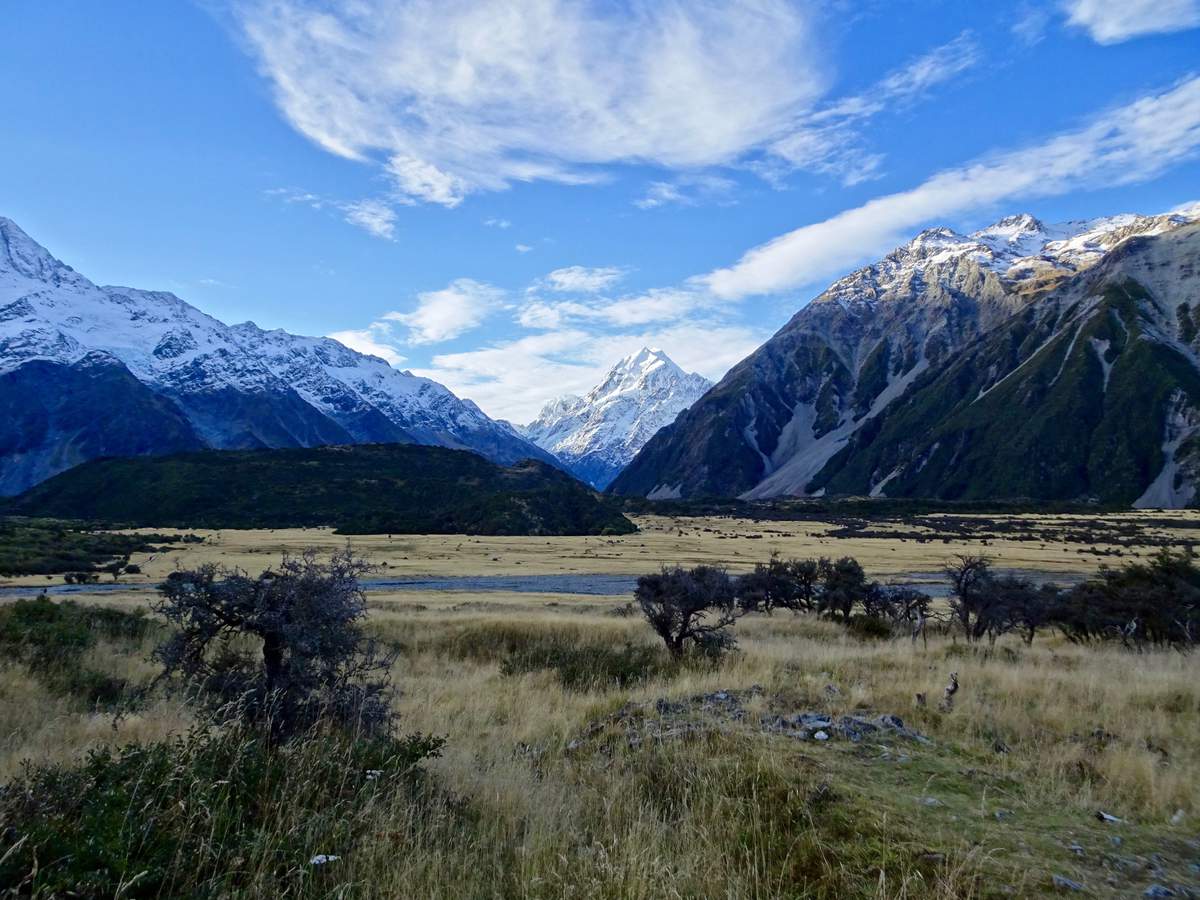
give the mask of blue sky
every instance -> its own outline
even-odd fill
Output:
[[[0,127],[0,211],[93,281],[173,291],[223,320],[333,336],[445,383],[494,415],[526,421],[553,395],[586,390],[613,361],[645,344],[660,346],[685,367],[717,379],[832,280],[934,223],[970,231],[1006,214],[1027,210],[1050,222],[1126,211],[1161,212],[1200,197],[1200,0],[1065,0],[1058,2],[703,0],[196,0],[7,0],[0,34],[0,81],[6,88]]]

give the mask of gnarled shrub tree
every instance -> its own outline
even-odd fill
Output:
[[[178,629],[154,654],[164,666],[164,677],[183,682],[202,702],[217,710],[234,711],[244,720],[268,727],[275,737],[284,739],[321,721],[368,733],[386,732],[391,724],[386,673],[394,659],[363,634],[360,624],[368,609],[359,579],[372,567],[348,548],[322,561],[312,548],[297,556],[284,556],[277,570],[267,570],[257,577],[209,564],[194,570],[174,572],[160,588],[161,596],[153,608]]]
[[[762,611],[769,614],[777,608],[788,609],[797,612],[814,609],[819,589],[820,572],[818,563],[814,560],[793,559],[785,561],[777,553],[773,553],[767,563],[756,563],[754,570],[740,577],[737,583],[738,604],[745,611]]]
[[[689,569],[679,567],[665,568],[658,574],[639,577],[635,596],[648,622],[663,641],[672,656],[677,658],[692,650],[716,657],[735,646],[736,641],[730,630],[738,615],[734,582],[724,569],[704,565]]]

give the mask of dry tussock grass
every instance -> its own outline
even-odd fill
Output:
[[[549,670],[503,676],[500,665],[513,648],[549,637],[580,644],[651,644],[652,636],[642,620],[612,614],[627,598],[409,593],[373,598],[370,628],[404,648],[393,670],[402,729],[448,736],[444,755],[430,766],[443,791],[419,809],[407,803],[366,811],[375,838],[345,854],[333,882],[312,882],[316,894],[346,896],[505,897],[957,897],[1039,893],[1061,872],[1113,897],[1144,888],[1142,871],[1107,884],[1109,837],[1120,834],[1129,856],[1160,854],[1169,876],[1185,879],[1200,810],[1200,657],[1169,652],[1133,653],[1114,647],[1078,647],[1045,633],[1031,647],[1007,638],[986,654],[942,636],[915,646],[906,641],[861,642],[831,623],[785,613],[744,617],[738,624],[739,652],[716,667],[689,667],[632,687],[567,690]],[[19,666],[0,667],[0,780],[13,776],[23,759],[67,760],[98,744],[154,740],[186,729],[190,716],[177,703],[160,698],[116,723],[49,694]],[[764,693],[748,702],[744,725],[631,749],[568,748],[588,727],[628,706],[758,685]],[[780,710],[896,714],[934,742],[929,746],[882,741],[816,743],[761,733],[756,717]],[[136,680],[152,673],[143,653],[104,644],[90,651],[89,665]],[[936,703],[952,670],[962,685],[952,711],[940,711]],[[249,892],[270,895],[273,882],[264,872]],[[1127,821],[1116,827],[1095,820],[1099,808]],[[1067,848],[1075,841],[1088,849],[1082,857]]]

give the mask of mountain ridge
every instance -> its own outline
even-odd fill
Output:
[[[879,417],[920,380],[932,378],[968,346],[1100,264],[1130,241],[1150,239],[1181,229],[1199,217],[1200,205],[1157,216],[1126,215],[1048,226],[1029,214],[1008,217],[967,236],[946,228],[927,229],[876,262],[835,281],[672,425],[652,439],[609,488],[615,493],[661,498],[735,495],[746,499],[807,495],[814,491],[849,487],[845,479],[814,485],[815,477],[863,431],[870,435]]]
[[[354,351],[330,338],[296,336],[279,329],[267,331],[251,323],[228,326],[171,293],[95,284],[52,255],[9,219],[0,216],[0,393],[0,409],[37,408],[44,438],[42,445],[0,429],[0,493],[14,494],[48,475],[92,457],[103,448],[155,453],[194,449],[198,445],[224,449],[388,442],[408,442],[471,450],[505,465],[529,457],[556,464],[552,456],[436,382],[390,368],[385,360]],[[108,405],[97,395],[92,411],[48,404],[44,398],[14,393],[19,378],[12,373],[35,361],[56,366],[63,380],[97,377],[106,364],[105,381],[114,385],[128,374],[150,392],[148,396],[129,387],[122,396],[143,406],[146,427],[164,429],[171,437],[157,443],[142,436],[117,434],[100,413]],[[168,427],[180,415],[192,433]]]

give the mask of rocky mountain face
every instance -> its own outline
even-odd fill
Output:
[[[0,217],[0,413],[0,494],[14,494],[62,470],[94,457],[169,453],[200,448],[236,449],[403,442],[472,450],[504,465],[527,457],[553,461],[550,455],[436,382],[392,369],[384,360],[352,351],[336,341],[262,330],[250,323],[229,327],[168,293],[98,286],[53,257],[10,220]]]
[[[529,439],[556,456],[576,476],[600,489],[606,488],[617,474],[656,433],[702,396],[713,384],[700,375],[686,373],[659,349],[644,349],[619,361],[585,397],[566,396],[547,404],[536,419],[521,430]]]
[[[1166,216],[1121,216],[1049,227],[1028,215],[1010,217],[969,236],[932,228],[879,262],[835,282],[670,427],[654,437],[612,485],[613,492],[654,497],[709,496],[761,497],[839,493],[967,499],[1085,499],[1172,506],[1190,503],[1197,460],[1192,421],[1200,422],[1200,364],[1196,353],[1197,257],[1199,207]]]

